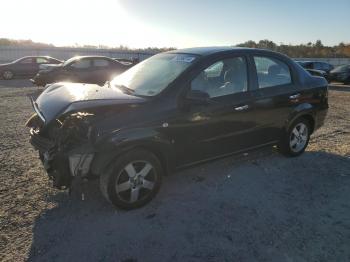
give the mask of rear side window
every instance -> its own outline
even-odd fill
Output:
[[[31,58],[27,58],[22,60],[19,62],[22,64],[29,64],[33,63],[33,59]]]
[[[290,84],[292,83],[290,70],[287,64],[280,60],[270,57],[255,56],[254,59],[257,72],[259,88],[265,88],[284,85]]]
[[[91,61],[87,59],[83,59],[72,63],[70,66],[77,69],[85,69],[90,67],[91,65]]]
[[[36,58],[36,63],[41,64],[48,63],[48,60],[45,58]]]
[[[94,61],[94,66],[97,67],[105,67],[109,66],[109,61],[108,61],[104,59],[97,59],[95,60]]]
[[[323,63],[315,62],[314,65],[314,69],[319,70],[323,70],[326,68],[323,67]]]
[[[331,64],[323,63],[322,62],[322,66],[323,70],[328,71],[332,70],[333,68]]]

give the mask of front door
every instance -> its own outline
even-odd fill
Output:
[[[217,61],[200,72],[190,83],[189,90],[197,90],[208,93],[210,97],[208,103],[199,105],[194,104],[190,104],[186,112],[180,112],[175,124],[172,128],[176,138],[175,146],[178,166],[184,165],[194,162],[217,157],[247,148],[254,145],[254,133],[256,126],[254,112],[250,109],[254,101],[249,92],[248,70],[246,58],[242,57],[234,57]]]

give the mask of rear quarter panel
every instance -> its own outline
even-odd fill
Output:
[[[298,118],[304,116],[311,117],[313,121],[312,125],[314,130],[318,128],[323,125],[325,118],[327,114],[328,106],[328,82],[323,77],[319,77],[313,76],[306,74],[305,75],[301,74],[300,77],[300,85],[298,89],[298,93],[300,94],[299,98],[291,101],[291,103],[294,103],[294,107],[290,116],[288,120],[287,128]]]

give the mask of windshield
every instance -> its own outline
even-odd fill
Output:
[[[113,79],[111,85],[122,90],[127,90],[133,94],[144,96],[154,96],[158,94],[163,90],[191,65],[192,65],[197,58],[197,55],[188,54],[162,53],[164,54],[159,54],[141,62]]]
[[[344,65],[342,66],[337,67],[333,70],[331,71],[335,72],[347,72],[345,71],[350,70],[350,65]]]
[[[73,57],[67,60],[63,63],[63,66],[65,66],[72,62],[72,61],[77,60],[77,57]]]

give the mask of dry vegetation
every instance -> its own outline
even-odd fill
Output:
[[[140,210],[128,212],[116,212],[95,192],[88,201],[72,200],[64,193],[59,193],[51,188],[35,152],[29,144],[27,131],[24,126],[26,119],[33,113],[27,96],[35,94],[37,88],[0,88],[0,261],[40,260],[45,261],[113,260],[118,261],[174,261],[233,260],[286,261],[349,261],[350,217],[349,195],[350,187],[350,91],[330,91],[330,112],[325,126],[314,134],[307,152],[304,156],[294,159],[286,159],[269,150],[221,160],[175,174],[165,180],[160,194],[151,204]]]

